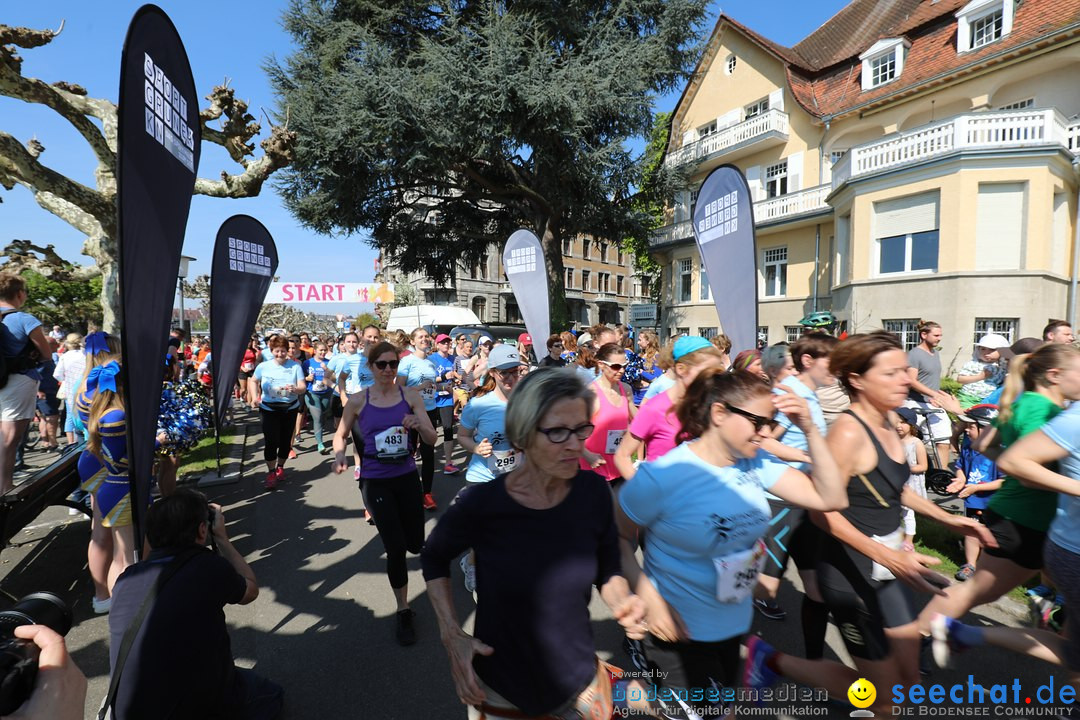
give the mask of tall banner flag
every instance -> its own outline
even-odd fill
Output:
[[[220,429],[236,382],[240,365],[278,263],[275,243],[268,230],[256,219],[246,215],[233,215],[222,224],[217,234],[212,263],[210,294],[211,369],[214,395],[215,427]]]
[[[523,318],[528,332],[533,338],[534,347],[543,345],[550,333],[550,319],[549,290],[546,267],[542,247],[536,236],[527,229],[519,229],[510,236],[503,250],[503,265]]]
[[[757,276],[754,223],[749,186],[742,172],[734,165],[721,165],[708,175],[700,188],[693,217],[693,230],[701,258],[707,273],[712,295],[723,330],[733,343],[732,355],[743,350],[756,348],[757,332]]]
[[[135,13],[127,33],[121,59],[118,119],[118,161],[120,308],[131,499],[136,535],[136,548],[142,548],[145,511],[149,498],[156,432],[170,322],[185,231],[200,156],[201,132],[195,85],[185,49],[172,21],[159,7],[146,4]]]

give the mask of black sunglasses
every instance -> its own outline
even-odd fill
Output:
[[[537,428],[537,431],[546,435],[549,441],[555,444],[560,444],[566,442],[572,433],[580,440],[586,440],[592,433],[595,427],[593,424],[589,423],[573,428],[562,427],[546,428]]]
[[[626,366],[625,364],[615,363],[611,363],[601,360],[599,362],[609,367],[613,370],[617,372],[622,371]]]
[[[768,427],[770,431],[775,429],[779,422],[775,416],[768,417],[757,415],[736,407],[724,401],[725,408],[730,412],[745,418],[753,424],[755,432],[759,432],[764,427]]]
[[[377,369],[381,370],[385,370],[388,366],[393,369],[397,369],[399,365],[399,360],[388,361],[380,360],[373,363],[373,364]]]

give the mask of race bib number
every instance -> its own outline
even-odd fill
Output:
[[[420,395],[426,401],[433,401],[435,397],[435,390],[434,386],[430,386],[420,390]]]
[[[317,393],[322,392],[326,390],[326,385],[324,381],[320,379],[315,381],[312,387],[312,391]]]
[[[759,540],[752,548],[713,560],[717,575],[717,586],[716,597],[721,603],[740,603],[749,597],[755,585],[766,555],[766,549],[763,541]]]
[[[494,451],[489,459],[489,464],[493,473],[497,476],[508,473],[517,468],[520,462],[520,453],[513,450],[507,451]]]
[[[609,430],[607,433],[604,453],[608,455],[613,455],[618,449],[625,434],[625,431],[621,430]]]
[[[282,386],[276,386],[271,389],[271,395],[276,398],[283,400],[292,398],[292,391],[288,387]]]
[[[402,426],[393,426],[375,435],[375,446],[377,459],[387,461],[403,460],[408,454],[406,429]]]
[[[900,550],[903,545],[903,539],[905,535],[903,525],[891,533],[883,536],[872,535],[870,539],[894,550]],[[875,561],[872,565],[871,579],[877,581],[895,580],[895,576],[889,569]]]

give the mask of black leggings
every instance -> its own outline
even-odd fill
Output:
[[[392,588],[396,589],[407,586],[406,551],[416,554],[420,553],[424,540],[424,517],[422,492],[416,471],[413,470],[403,475],[391,478],[364,478],[365,503],[372,516],[385,550],[387,558],[387,574]]]
[[[424,494],[428,494],[432,492],[434,472],[435,472],[434,445],[429,445],[424,442],[418,432],[414,430],[410,432],[410,445],[419,448],[421,463],[420,475]],[[428,417],[433,427],[438,428],[440,414],[438,408],[427,411]]]
[[[262,430],[264,437],[264,459],[268,462],[273,462],[276,458],[279,465],[283,465],[290,452],[292,435],[294,431],[298,408],[268,410],[264,407],[260,407],[260,412],[262,423]]]

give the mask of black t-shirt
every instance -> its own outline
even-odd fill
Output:
[[[232,710],[235,675],[230,641],[225,621],[224,606],[241,602],[246,590],[246,582],[227,561],[208,549],[189,561],[161,588],[137,635],[124,667],[116,698],[114,719],[123,720],[182,718],[226,718],[234,715]],[[110,667],[114,666],[125,632],[139,610],[150,588],[173,557],[186,548],[154,550],[146,560],[126,569],[116,582],[109,619],[110,633]]]
[[[476,552],[477,607],[474,636],[495,649],[494,655],[474,658],[476,673],[494,690],[531,716],[549,713],[576,695],[596,674],[596,656],[588,606],[594,585],[599,588],[620,572],[620,558],[611,491],[603,479],[588,470],[578,473],[566,498],[558,506],[545,510],[528,509],[513,500],[506,490],[505,476],[472,487],[450,506],[429,537],[421,554],[425,581],[450,576],[450,564],[469,547]]]
[[[543,368],[548,367],[560,368],[565,366],[565,361],[561,359],[553,359],[549,354],[539,361],[539,367]]]

